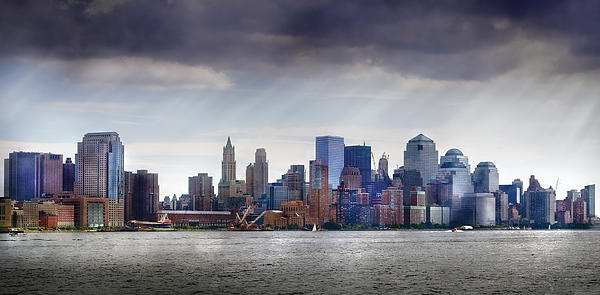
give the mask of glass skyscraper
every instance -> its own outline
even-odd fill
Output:
[[[344,138],[336,136],[320,136],[316,138],[316,159],[321,160],[322,164],[327,164],[329,173],[328,178],[329,185],[335,188],[339,185],[339,180],[344,164]]]
[[[82,142],[78,142],[78,151],[76,155],[76,172],[75,191],[77,194],[96,197],[103,197],[115,200],[121,200],[124,195],[124,147],[121,142],[118,133],[114,132],[85,133]]]
[[[364,145],[357,145],[353,146],[346,146],[344,149],[344,167],[355,167],[359,169],[361,178],[361,187],[366,188],[371,182],[371,147]]]
[[[498,171],[495,165],[491,162],[480,162],[477,166],[473,174],[474,189],[476,193],[491,193],[499,190],[499,176]]]
[[[404,170],[415,170],[419,172],[423,180],[423,185],[427,185],[431,180],[436,178],[438,167],[438,153],[435,147],[434,141],[420,133],[419,135],[413,138],[407,143],[405,152],[404,153]]]

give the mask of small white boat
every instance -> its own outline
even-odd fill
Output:
[[[318,231],[317,230],[316,224],[313,224],[313,228],[312,231],[314,232]]]
[[[458,229],[463,230],[473,230],[473,227],[468,225],[463,225],[465,226],[462,226]]]

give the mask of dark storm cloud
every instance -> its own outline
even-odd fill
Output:
[[[539,40],[569,47],[571,57],[563,62],[569,71],[590,70],[600,68],[600,2],[593,1],[276,1],[142,1],[113,0],[109,1],[0,1],[0,51],[3,56],[29,55],[70,59],[75,58],[125,56],[140,56],[194,64],[210,65],[224,70],[261,73],[274,72],[304,72],[313,66],[312,70],[369,60],[391,71],[439,79],[485,79],[505,72],[517,66],[524,57],[513,50],[498,50],[520,36],[528,40]]]

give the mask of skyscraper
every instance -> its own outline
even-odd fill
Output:
[[[436,150],[434,141],[420,133],[419,135],[413,138],[407,143],[405,152],[404,153],[404,170],[415,170],[419,172],[423,181],[423,185],[427,185],[430,181],[436,178],[438,166],[438,151]]]
[[[66,192],[73,192],[74,190],[75,174],[75,165],[72,161],[71,158],[66,158],[66,162],[63,165],[63,188],[62,190]]]
[[[9,154],[9,158],[4,160],[5,168],[5,196],[18,201],[28,200],[32,198],[40,197],[44,194],[53,194],[63,192],[63,180],[62,155],[47,153],[14,152]]]
[[[384,153],[383,154],[382,156],[379,160],[377,170],[379,176],[385,180],[387,180],[391,181],[390,177],[389,176],[388,166],[389,156]]]
[[[499,188],[499,176],[498,171],[495,165],[491,162],[480,162],[477,166],[473,174],[474,189],[476,193],[491,193],[497,191]]]
[[[127,190],[126,196],[131,199],[125,199],[125,213],[127,219],[146,220],[155,220],[155,214],[158,210],[159,198],[158,174],[154,173],[150,173],[146,170],[138,170],[137,173],[127,172],[124,178],[126,178]]]
[[[464,217],[460,216],[462,199],[463,199],[465,194],[474,192],[473,186],[471,180],[471,175],[468,166],[469,165],[467,157],[462,155],[462,152],[456,149],[452,149],[447,152],[445,157],[440,158],[444,161],[440,166],[436,180],[432,182],[437,196],[437,203],[443,206],[450,207],[450,218],[453,223],[459,223]],[[457,158],[452,156],[460,154],[460,161],[456,160]]]
[[[258,148],[255,153],[254,174],[253,173],[254,179],[254,183],[253,187],[254,189],[254,193],[253,197],[256,201],[262,195],[267,193],[268,175],[268,164],[266,156],[266,152],[264,148]]]
[[[110,198],[116,200],[123,198],[124,172],[124,147],[120,140],[118,133],[114,132],[85,133],[82,142],[78,142],[78,151],[76,155],[76,170],[75,193],[79,195]]]
[[[253,163],[250,163],[246,168],[246,193],[253,197],[254,200],[255,198],[255,191],[254,184],[255,186],[254,177],[254,172],[255,172]]]
[[[39,197],[43,194],[52,194],[59,193],[63,191],[63,156],[58,154],[44,153],[37,156],[40,162],[39,166],[40,168],[39,183],[40,187],[39,190],[39,194],[35,197]]]
[[[321,225],[328,221],[329,205],[329,198],[328,167],[322,160],[319,159],[310,161],[310,187],[308,196],[309,214],[309,222],[316,224]]]
[[[593,185],[586,185],[582,191],[582,196],[587,205],[586,207],[587,211],[587,216],[590,217],[596,216],[595,211],[595,184],[591,184]]]
[[[513,180],[512,184],[506,185],[499,185],[499,189],[506,193],[508,196],[508,200],[509,204],[516,204],[520,202],[522,202],[523,186],[523,182],[519,179],[514,179],[516,180]]]
[[[38,158],[41,153],[25,152],[14,152],[9,154],[9,158],[4,160],[5,189],[4,196],[14,200],[23,201],[39,196],[39,190],[38,179],[40,168]]]
[[[282,177],[283,185],[288,187],[288,191],[289,199],[293,201],[304,201],[304,190],[305,178],[304,165],[291,165],[289,170]]]
[[[357,145],[353,146],[346,146],[344,149],[344,167],[354,167],[359,169],[361,178],[361,187],[366,188],[371,182],[371,147],[364,145]]]
[[[341,173],[344,166],[344,138],[336,136],[320,136],[316,138],[316,159],[322,161],[322,163],[328,166],[329,175],[328,184],[334,187],[338,187]]]
[[[530,184],[527,191],[524,194],[524,207],[525,218],[531,222],[540,224],[549,223],[553,224],[555,221],[556,195],[554,189],[551,188],[547,189],[542,188],[538,181],[536,180],[534,174],[530,178]]]
[[[227,182],[236,180],[236,170],[235,151],[235,147],[231,143],[230,137],[228,137],[226,145],[223,149],[222,172],[222,177],[220,182]]]
[[[203,211],[208,211],[212,210],[212,197],[214,194],[213,178],[206,173],[198,173],[198,176],[193,176],[188,178],[188,193],[191,199],[192,205],[192,210]]]
[[[470,173],[470,166],[468,161],[468,157],[463,154],[460,150],[456,148],[453,148],[448,150],[445,154],[445,155],[440,157],[440,165],[444,163],[451,162],[455,162],[462,163],[469,171]]]

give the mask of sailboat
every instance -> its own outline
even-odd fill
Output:
[[[318,231],[317,230],[316,224],[313,224],[313,226],[312,231],[314,232]]]

